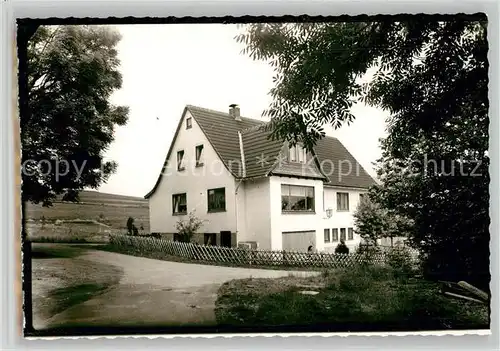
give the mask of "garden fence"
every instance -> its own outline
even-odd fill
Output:
[[[110,243],[119,247],[132,248],[143,253],[157,253],[174,256],[197,261],[241,265],[270,266],[307,267],[340,268],[347,268],[362,264],[385,264],[387,259],[387,252],[339,254],[333,253],[311,253],[284,251],[276,251],[254,250],[250,249],[202,245],[191,243],[177,242],[148,237],[137,237],[125,235],[110,235]]]

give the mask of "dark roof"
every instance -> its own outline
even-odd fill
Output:
[[[316,155],[322,171],[328,178],[329,182],[325,185],[348,187],[365,188],[375,184],[375,180],[371,177],[349,152],[339,140],[333,137],[325,137],[318,141],[314,149]]]
[[[220,112],[194,106],[188,105],[187,108],[190,112],[223,162],[231,173],[237,177],[241,177],[241,156],[239,142],[238,131],[240,131],[263,124],[264,122],[244,117],[241,117],[241,121],[237,121],[227,113]]]
[[[279,141],[269,139],[266,131],[261,128],[252,128],[242,132],[243,147],[245,159],[246,171],[246,178],[253,178],[267,175],[271,170],[276,162],[276,158],[280,153],[283,143]]]
[[[304,168],[303,165],[286,161],[284,156],[287,149],[287,142],[269,139],[269,132],[264,129],[266,122],[241,116],[241,121],[236,120],[227,113],[207,109],[190,105],[187,105],[182,115],[188,110],[202,130],[218,155],[229,171],[237,178],[253,178],[271,175],[284,175],[305,177],[325,180],[325,185],[366,188],[376,183],[340,142],[336,138],[326,137],[318,141],[313,151],[317,158],[315,163],[309,163],[310,167]],[[246,174],[242,174],[242,164],[238,132],[242,135],[243,150]],[[161,173],[154,187],[145,197],[150,197],[159,185],[162,177]],[[172,142],[164,163],[164,168],[172,151],[173,142]],[[180,120],[174,137],[174,141],[181,126]],[[350,173],[348,164],[352,165]],[[340,168],[343,172],[338,172]]]

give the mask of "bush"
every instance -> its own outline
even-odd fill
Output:
[[[202,220],[195,216],[194,211],[188,214],[187,220],[180,219],[176,224],[176,228],[178,232],[181,242],[185,242],[189,243],[196,232],[201,228],[203,224]]]
[[[361,255],[361,260],[362,264],[367,265],[372,264],[374,259],[376,256],[381,254],[381,251],[379,247],[375,245],[366,245],[360,244],[356,249],[355,253]]]
[[[349,248],[348,248],[343,240],[341,240],[341,241],[337,246],[335,249],[335,253],[338,254],[349,254]]]
[[[392,248],[386,252],[386,264],[393,268],[397,275],[406,276],[414,272],[414,266],[413,258],[407,250],[403,248]]]

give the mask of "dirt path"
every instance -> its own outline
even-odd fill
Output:
[[[250,278],[276,278],[290,275],[307,276],[319,273],[252,269],[214,266],[162,261],[95,250],[88,250],[85,254],[77,258],[100,264],[113,265],[123,272],[119,282],[102,294],[82,303],[75,305],[47,320],[46,327],[69,326],[143,326],[152,325],[156,326],[181,325],[208,325],[215,324],[214,308],[218,289],[222,283],[233,279]]]

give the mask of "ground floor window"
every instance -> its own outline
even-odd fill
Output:
[[[303,186],[299,186],[283,184],[281,186],[282,212],[299,211],[305,211],[314,212],[314,187]]]
[[[183,194],[173,194],[172,197],[172,207],[173,211],[172,211],[174,215],[179,215],[186,214],[187,212],[187,198],[186,193],[181,193]]]
[[[325,243],[329,243],[330,241],[330,229],[328,228],[326,229],[324,229],[324,241]]]
[[[344,240],[345,242],[346,238],[346,228],[340,228],[340,240]]]
[[[353,240],[353,234],[354,236],[353,229],[353,228],[348,228],[348,240]]]
[[[226,211],[225,202],[225,188],[219,188],[217,189],[212,189],[208,190],[208,212]]]
[[[338,228],[333,228],[332,231],[332,242],[337,242],[339,239],[338,232]]]

